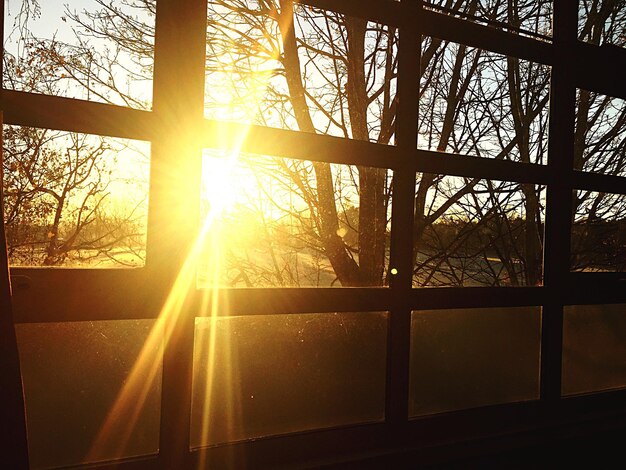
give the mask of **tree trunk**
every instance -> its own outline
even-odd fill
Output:
[[[541,236],[536,216],[539,212],[539,198],[533,184],[521,184],[521,189],[524,195],[525,208],[524,231],[524,254],[526,285],[538,285],[541,281],[541,261]],[[507,57],[507,77],[512,110],[512,114],[517,142],[517,146],[520,153],[520,162],[525,163],[531,163],[530,154],[530,124],[532,120],[532,113],[528,110],[524,110],[521,95],[523,85],[520,82],[520,64],[518,58]]]
[[[328,163],[314,162],[313,166],[317,184],[318,210],[321,223],[320,228],[321,242],[338,279],[343,286],[357,286],[362,284],[358,265],[349,254],[342,239],[338,234],[339,228],[337,211],[335,200],[332,171]],[[283,61],[290,98],[298,126],[301,131],[316,133],[315,128],[311,118],[306,100],[304,87],[302,82],[300,64],[293,21],[294,16],[292,0],[279,0],[280,9],[278,24],[283,43],[284,54]]]
[[[358,245],[360,274],[362,283],[369,286],[380,285],[383,278],[385,243],[384,235],[386,227],[386,219],[384,194],[385,174],[383,169],[365,167],[359,167],[359,208]],[[367,122],[367,111],[368,105],[367,86],[365,72],[365,39],[367,24],[366,20],[346,16],[345,22],[348,43],[347,54],[347,73],[348,77],[346,85],[352,137],[359,140],[369,140],[369,134]]]

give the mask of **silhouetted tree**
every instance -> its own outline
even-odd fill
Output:
[[[393,145],[396,113],[397,35],[395,28],[297,4],[290,0],[213,0],[208,2],[205,116],[212,118],[249,122]],[[257,211],[259,238],[265,240],[262,263],[246,252],[231,252],[227,283],[251,285],[294,285],[322,282],[304,274],[297,252],[306,252],[307,263],[332,273],[342,286],[379,285],[385,282],[392,178],[387,170],[362,167],[338,170],[340,166],[247,156],[241,162],[269,175],[290,199],[255,190],[279,215],[271,220]],[[424,38],[422,46],[420,111],[419,146],[433,150],[540,164],[547,162],[547,136],[549,67],[433,38]],[[535,285],[542,281],[543,209],[542,188],[534,185],[419,174],[416,187],[414,239],[415,285]],[[22,55],[5,57],[5,65],[16,72],[13,88],[25,88],[20,72],[31,58],[45,58],[49,68],[45,81],[30,88],[45,93],[53,83],[97,100],[148,108],[149,104],[133,86],[152,75],[155,0],[94,1],[96,8],[88,11],[66,11],[63,20],[72,23],[76,36],[73,45],[60,39],[40,40],[22,26],[23,46]],[[624,104],[580,90],[576,134],[576,168],[618,174],[622,169]],[[490,26],[546,38],[551,32],[551,1],[527,0],[440,0],[426,3],[426,7],[486,23]],[[625,14],[616,1],[581,2],[580,39],[595,42],[624,43],[619,28]],[[455,227],[456,239],[450,240],[450,224]],[[340,194],[351,192],[350,200]]]

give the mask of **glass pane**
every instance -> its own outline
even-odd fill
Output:
[[[572,227],[571,254],[571,267],[572,271],[597,272],[626,272],[626,195],[593,192],[580,190],[575,192],[574,207],[574,222]]]
[[[626,37],[624,33],[626,26],[626,10],[623,1],[605,0],[579,0],[578,19],[578,36],[580,40],[596,45],[607,44],[611,44],[624,47],[626,43]]]
[[[488,0],[480,0],[476,1],[468,0],[455,1],[451,0],[424,0],[423,3],[425,8],[444,13],[497,28],[544,40],[549,40],[552,33],[552,0],[518,0],[514,1]]]
[[[205,117],[213,119],[229,120],[372,141],[384,144],[395,143],[395,129],[397,57],[397,28],[306,6],[294,5],[292,11],[282,2],[261,2],[252,0],[208,1],[208,7],[205,95]]]
[[[27,127],[5,125],[3,139],[4,162],[3,169],[5,197],[4,206],[10,264],[14,266],[113,267],[135,267],[144,265],[146,240],[149,167],[149,143],[145,142]]]
[[[387,324],[387,313],[341,313],[337,314],[311,314],[200,318],[196,320],[191,428],[191,446],[195,447],[272,435],[365,422],[381,421],[384,417]]]
[[[216,285],[238,287],[351,286],[381,286],[387,282],[389,228],[391,197],[391,172],[383,169],[311,162],[247,154],[226,154],[207,149],[203,158],[203,187],[201,204],[204,227],[203,253],[199,261],[198,286],[204,288]]]
[[[564,307],[562,391],[562,395],[571,395],[624,387],[626,386],[626,304],[614,305],[588,305],[568,306]]]
[[[151,108],[155,12],[155,0],[65,0],[61,2],[49,1],[14,0],[5,2],[5,47],[3,85],[8,89],[96,101],[146,109]]]
[[[66,467],[77,464],[157,453],[159,444],[162,348],[162,332],[152,320],[124,320],[117,321],[34,324],[21,324],[16,326],[24,387],[28,432],[30,463],[32,468]]]
[[[619,176],[626,176],[626,101],[581,89],[577,91],[574,169]]]
[[[422,68],[419,111],[418,148],[504,160],[542,164],[547,163],[548,125],[548,108],[550,67],[434,38],[425,37],[422,42]]]
[[[537,285],[542,284],[543,231],[545,192],[543,187],[534,185],[428,174],[418,174],[416,192],[414,238],[415,243],[413,285],[417,287],[458,286],[514,286]]]
[[[460,309],[425,311],[414,311],[412,315],[411,332],[410,397],[409,410],[410,416],[417,416],[503,403],[533,400],[539,397],[540,330],[541,313],[539,307],[517,307],[513,308]]]

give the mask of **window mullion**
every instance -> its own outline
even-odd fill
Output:
[[[190,415],[194,326],[193,295],[195,288],[195,269],[190,255],[198,232],[201,164],[201,140],[198,132],[202,124],[204,104],[204,73],[206,38],[206,0],[157,0],[154,78],[154,112],[158,130],[152,149],[147,264],[151,279],[151,289],[161,299],[159,319],[165,326],[159,455],[162,468],[187,468],[190,456]]]
[[[415,171],[410,161],[401,164],[393,173],[393,198],[390,257],[391,287],[394,299],[389,322],[386,409],[386,420],[400,432],[408,420],[409,367],[411,327],[410,297],[412,285],[413,257],[413,246],[412,231],[414,215],[415,179]],[[414,155],[417,144],[419,85],[420,43],[420,30],[413,21],[399,27],[398,74],[398,92],[400,97],[398,109],[396,131],[397,145],[406,160]],[[408,11],[409,5],[403,5]]]
[[[544,284],[548,292],[547,301],[543,308],[541,348],[541,399],[548,404],[559,400],[561,393],[562,341],[563,329],[563,299],[569,288],[570,242],[572,219],[572,179],[574,143],[575,88],[570,70],[575,61],[575,51],[577,20],[577,3],[569,0],[555,0],[553,25],[554,31],[554,42],[558,59],[552,69],[550,97],[549,148],[549,160],[548,164],[550,179],[547,189],[544,260]]]

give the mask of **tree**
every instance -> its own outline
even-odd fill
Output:
[[[76,263],[87,263],[91,260],[109,259],[121,264],[135,265],[144,255],[136,249],[141,245],[142,232],[141,219],[145,209],[141,200],[116,215],[108,202],[113,181],[111,168],[118,162],[114,159],[107,160],[115,150],[106,139],[68,133],[63,133],[31,128],[11,126],[4,129],[5,178],[5,215],[8,233],[10,258],[17,264],[54,266],[64,264],[69,257]]]
[[[145,173],[147,157],[133,143],[120,140],[74,133],[16,126],[4,126],[4,147],[3,176],[5,192],[5,219],[7,224],[9,252],[12,264],[57,266],[64,265],[106,264],[135,266],[143,261],[146,209],[145,188],[147,182],[131,172]],[[48,41],[36,38],[28,28],[28,21],[41,13],[36,2],[23,2],[18,12],[15,33],[19,33],[17,54],[6,53],[4,59],[4,86],[24,91],[51,94],[61,94],[75,90],[70,73],[76,65],[76,61],[61,54],[67,47],[56,41]],[[126,191],[126,204],[122,205],[115,199],[122,191]],[[135,167],[126,160],[136,160]]]
[[[395,90],[396,33],[394,29],[370,24],[365,21],[295,5],[291,1],[269,2],[236,1],[232,2],[211,2],[209,9],[209,31],[207,63],[208,103],[216,102],[216,107],[231,106],[233,116],[256,122],[293,128],[307,132],[333,133],[349,138],[389,143],[393,135],[396,103]],[[280,175],[293,180],[308,194],[314,186],[310,215],[315,229],[309,233],[323,249],[341,286],[378,285],[383,282],[390,188],[386,170],[359,167],[353,175],[358,186],[359,216],[357,244],[349,247],[340,235],[340,219],[344,218],[337,206],[337,175],[327,163],[312,163],[313,180],[302,178],[301,174],[288,170]],[[228,90],[213,86],[219,82],[228,82]],[[219,101],[228,96],[229,104]],[[229,80],[243,84],[233,86]],[[258,67],[264,67],[263,73],[258,73]]]
[[[626,267],[626,253],[624,249],[624,213],[626,198],[619,195],[589,191],[578,191],[574,194],[572,211],[573,220],[571,268],[578,271],[624,271]],[[578,170],[621,176],[626,176],[626,101],[580,88],[577,92],[574,150],[574,168]],[[626,24],[626,6],[622,0],[606,0],[596,2],[582,1],[579,10],[579,40],[597,45],[610,44],[625,47],[626,37],[623,32]]]
[[[208,11],[205,116],[390,144],[394,142],[396,112],[397,34],[395,28],[297,4],[290,0],[211,0]],[[386,280],[389,214],[393,186],[391,173],[381,169],[300,162],[247,155],[239,162],[264,177],[246,186],[265,202],[237,203],[242,212],[230,216],[256,220],[257,243],[233,251],[223,264],[227,285],[306,285],[330,282],[348,286],[383,284]],[[414,235],[415,285],[535,285],[542,281],[543,188],[534,185],[424,174],[417,176]],[[549,67],[433,38],[424,38],[422,48],[419,146],[439,151],[542,164],[547,161],[547,138]],[[46,50],[52,72],[48,81],[68,80],[95,99],[143,107],[147,105],[119,83],[140,81],[152,75],[154,0],[97,1],[94,11],[65,11],[64,20],[71,22],[77,37],[72,54],[64,53],[72,48],[61,40],[41,41],[29,34],[26,43]],[[622,142],[624,104],[579,92],[578,122],[589,121],[577,127],[577,167],[618,174],[624,168],[618,157]],[[546,1],[436,0],[425,7],[486,22],[493,27],[549,36],[551,3]],[[603,40],[624,41],[617,32],[622,10],[612,1],[586,3],[579,34],[595,43]],[[281,198],[262,190],[261,180],[283,189]],[[22,69],[22,58],[9,59],[9,66]],[[271,218],[259,207],[264,204],[273,210]],[[238,225],[239,231],[254,230],[249,226]],[[108,49],[93,49],[102,41]],[[329,272],[334,279],[321,281]],[[112,73],[126,67],[127,73]]]

